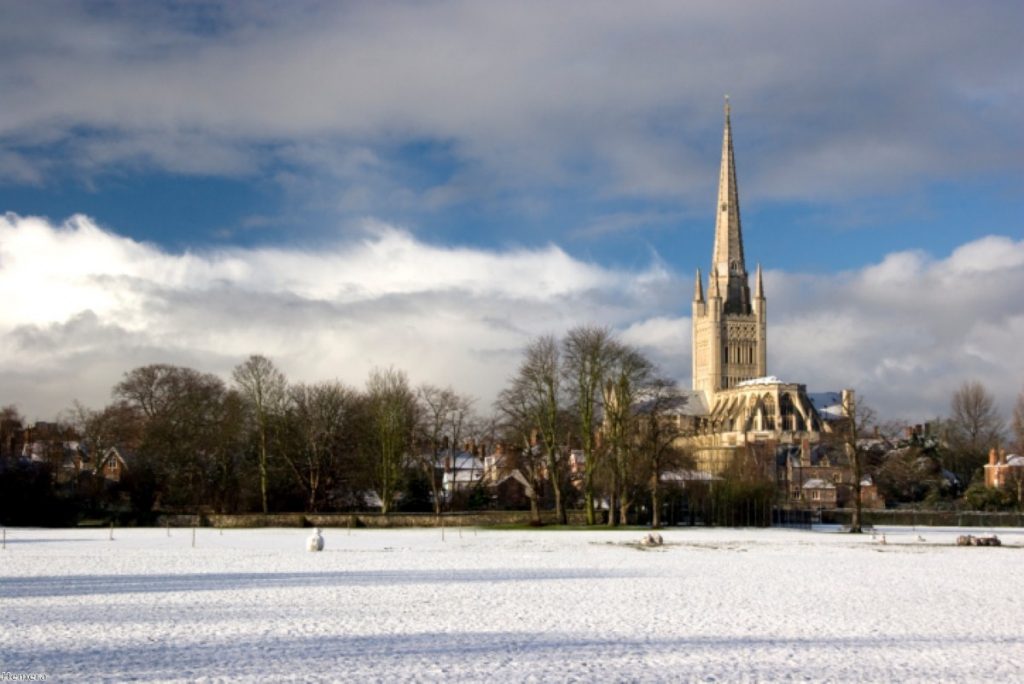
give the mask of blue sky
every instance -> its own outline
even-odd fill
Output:
[[[910,419],[940,414],[952,387],[971,377],[990,383],[1006,410],[1024,383],[1024,363],[998,340],[1024,331],[1024,313],[1016,297],[965,297],[950,274],[987,249],[997,258],[967,270],[972,286],[1013,287],[1021,282],[1024,151],[1019,105],[1024,95],[1024,10],[1015,3],[884,3],[470,2],[27,3],[0,1],[0,210],[7,212],[0,255],[0,289],[19,299],[0,323],[7,397],[44,418],[75,398],[101,404],[127,364],[170,360],[223,374],[253,350],[272,355],[296,380],[335,377],[359,385],[370,367],[415,361],[412,379],[456,385],[488,405],[530,335],[563,332],[568,321],[611,325],[656,357],[669,374],[689,383],[689,298],[694,270],[710,260],[724,93],[731,96],[748,269],[758,261],[769,271],[770,370],[822,390],[854,384],[888,412]],[[919,298],[920,336],[892,334],[887,327],[907,320],[901,305],[872,295],[867,276],[882,273]],[[47,278],[67,283],[46,294],[24,244],[40,245],[75,262]],[[280,306],[253,310],[245,326],[232,316],[242,295],[269,292]],[[286,264],[313,256],[334,289],[320,287]],[[384,248],[409,256],[408,274],[375,259]],[[403,344],[384,344],[366,329],[412,331]],[[258,264],[273,287],[239,274],[235,264]],[[357,257],[379,266],[370,283],[355,280]],[[279,333],[285,325],[319,352],[302,352]],[[827,359],[800,345],[808,324]],[[424,309],[463,334],[436,332]],[[849,349],[850,329],[874,333]],[[165,264],[159,278],[134,260]],[[509,280],[538,279],[522,293]],[[36,359],[27,340],[50,351]],[[468,275],[438,274],[438,263]]]

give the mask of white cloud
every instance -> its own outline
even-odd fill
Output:
[[[371,367],[395,365],[406,369],[415,380],[455,385],[489,403],[518,361],[518,350],[533,336],[599,320],[616,326],[634,322],[649,312],[650,291],[670,279],[659,263],[648,272],[621,272],[574,260],[557,247],[499,252],[430,246],[391,226],[369,223],[364,237],[313,251],[294,249],[244,249],[174,254],[106,232],[85,216],[76,216],[59,226],[10,214],[0,220],[0,299],[0,378],[8,401],[17,401],[29,412],[49,417],[76,397],[92,404],[103,403],[120,375],[135,365],[162,361],[189,364],[227,377],[231,367],[255,351],[273,356],[296,381],[336,377],[360,385]]]
[[[769,308],[769,363],[775,373],[803,381],[818,389],[853,386],[879,408],[890,414],[917,420],[946,414],[950,394],[963,380],[978,379],[994,392],[1007,414],[1013,399],[1024,386],[1024,298],[1024,241],[991,235],[960,246],[944,259],[935,259],[920,251],[889,254],[879,263],[848,274],[813,276],[768,272],[765,277]]]
[[[613,270],[574,259],[557,247],[499,251],[431,246],[390,225],[369,223],[362,237],[309,251],[294,248],[229,250],[175,254],[107,232],[81,215],[58,226],[41,219],[7,214],[0,223],[0,403],[17,402],[32,416],[48,418],[77,398],[95,406],[105,403],[121,373],[148,362],[178,363],[229,377],[230,369],[252,352],[268,354],[295,380],[340,379],[359,386],[373,366],[398,365],[416,380],[452,385],[479,398],[485,409],[516,366],[522,346],[534,335],[563,332],[576,324],[608,325],[649,354],[670,375],[688,383],[690,367],[689,277],[678,278],[656,259],[642,271]],[[862,270],[832,276],[765,272],[769,311],[769,372],[819,390],[852,386],[887,415],[915,420],[945,413],[951,391],[966,379],[977,378],[993,390],[1005,409],[1024,383],[1024,299],[1024,242],[994,235],[964,245],[939,260],[922,252],[896,253]]]

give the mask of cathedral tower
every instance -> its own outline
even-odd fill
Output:
[[[706,299],[698,269],[695,286],[692,321],[693,389],[703,391],[707,400],[712,401],[716,392],[733,387],[741,381],[766,376],[766,305],[760,267],[756,271],[754,297],[750,294],[749,279],[745,264],[730,116],[730,104],[726,97],[725,118],[716,216],[714,245]]]

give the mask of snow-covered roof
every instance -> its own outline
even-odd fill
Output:
[[[439,468],[446,468],[450,467],[455,470],[472,469],[480,469],[484,468],[483,461],[472,454],[462,450],[456,450],[453,457],[451,448],[442,451],[436,456],[435,465]]]
[[[703,391],[679,389],[671,399],[661,399],[662,405],[658,408],[664,415],[695,416],[706,416],[709,412]],[[642,414],[650,410],[657,400],[650,399],[637,402],[634,406],[635,411]]]
[[[739,382],[735,386],[739,387],[752,386],[778,384],[784,384],[777,376],[765,376],[763,377],[755,378]]]
[[[445,472],[442,479],[443,484],[455,483],[459,484],[474,483],[480,481],[483,475],[482,470],[476,470],[462,469],[453,471]]]
[[[1024,456],[1015,454],[1011,454],[1007,456],[1006,463],[1008,466],[1019,467],[1024,467]]]
[[[708,472],[686,469],[674,470],[661,473],[660,480],[664,482],[710,481],[723,479]]]
[[[835,489],[835,485],[832,483],[820,478],[813,478],[806,481],[803,486],[803,489]]]
[[[534,489],[524,475],[517,469],[511,473],[500,479],[495,485],[497,487],[504,485],[507,481],[513,480],[518,482],[522,485],[527,496],[531,498],[535,496]]]
[[[837,420],[843,417],[842,395],[838,392],[825,391],[825,392],[808,393],[807,397],[821,417],[826,420]]]

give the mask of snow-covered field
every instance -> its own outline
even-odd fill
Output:
[[[117,529],[111,542],[106,529],[7,529],[7,548],[0,552],[0,672],[47,675],[49,681],[155,680],[534,681],[828,680],[837,681],[1019,681],[1024,652],[1024,530],[993,530],[1005,542],[1002,548],[954,547],[958,533],[987,534],[992,530],[940,528],[884,528],[886,544],[868,534],[857,538],[831,530],[671,529],[663,532],[666,546],[648,551],[635,546],[643,531],[497,531],[448,528],[442,541],[440,530],[325,530],[326,550],[316,554],[304,550],[309,529],[197,530],[195,549],[190,529]]]

